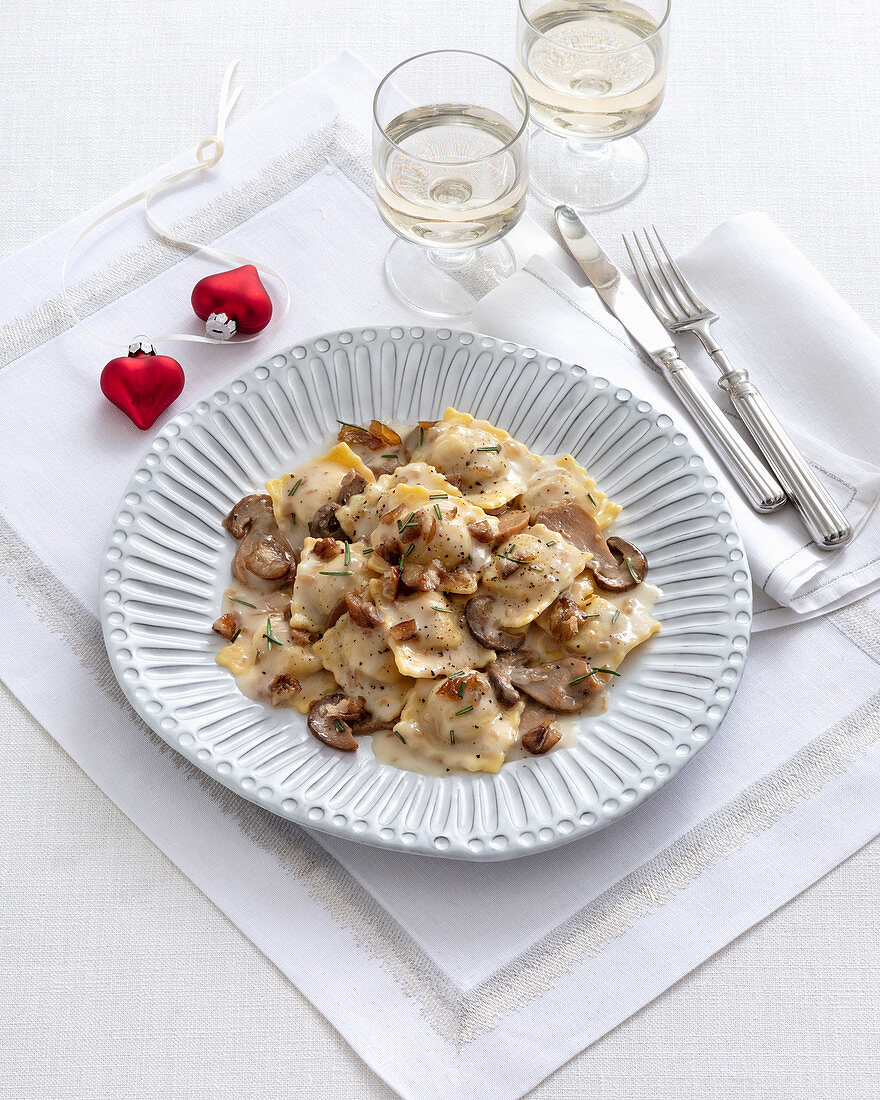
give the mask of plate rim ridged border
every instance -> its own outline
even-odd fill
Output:
[[[130,480],[111,525],[101,561],[100,613],[110,664],[131,706],[153,731],[198,768],[248,800],[301,825],[359,842],[405,852],[478,861],[511,859],[562,845],[617,821],[665,785],[714,737],[740,682],[747,654],[751,622],[751,579],[741,540],[726,500],[699,455],[669,416],[599,375],[540,351],[477,333],[441,327],[375,326],[334,331],[271,355],[167,422],[157,433]],[[423,363],[436,372],[432,413],[449,403],[487,417],[486,405],[518,399],[526,421],[544,392],[555,385],[561,396],[553,411],[567,417],[566,440],[580,416],[598,406],[609,411],[598,427],[649,425],[637,441],[643,450],[656,446],[671,479],[655,483],[662,507],[687,535],[683,541],[723,550],[723,569],[676,579],[676,542],[660,543],[668,551],[660,571],[674,583],[702,581],[705,610],[691,610],[691,631],[674,628],[682,638],[679,665],[703,670],[686,676],[686,714],[676,710],[673,735],[651,713],[666,713],[662,691],[637,664],[646,653],[669,642],[671,625],[629,660],[606,714],[587,720],[576,747],[507,765],[495,776],[426,777],[376,764],[370,749],[342,755],[310,738],[302,715],[246,700],[212,657],[221,643],[209,630],[228,577],[231,550],[218,523],[223,511],[204,494],[221,490],[204,479],[213,459],[199,464],[195,433],[206,435],[256,394],[266,411],[263,427],[252,412],[243,419],[242,452],[231,458],[231,467],[253,474],[244,492],[281,472],[285,464],[266,469],[273,431],[291,428],[268,395],[298,387],[319,430],[298,444],[295,462],[315,453],[337,418],[430,419],[420,392],[406,390],[406,400],[424,415],[398,414],[387,403],[403,397],[402,384],[424,385]],[[233,759],[233,749],[219,751],[187,715],[211,708],[213,697],[187,707],[174,703],[174,668],[161,685],[156,656],[193,653],[210,684],[227,676],[226,690],[242,707],[266,736]],[[181,574],[167,564],[181,555],[157,520],[155,500],[169,501],[155,486],[175,486],[184,444],[196,459],[187,506],[190,513],[171,540],[186,545],[188,522],[199,532],[216,528],[213,556],[174,590],[204,610],[180,612],[178,621],[154,599],[142,604],[132,595],[150,596],[150,571],[164,580]],[[163,632],[200,638],[199,649],[162,642]],[[270,742],[269,758],[291,758],[271,775],[258,749]],[[687,593],[671,601],[678,621],[688,624]],[[614,500],[622,495],[613,483],[617,465],[598,481]],[[692,498],[706,506],[675,515],[674,506]],[[144,548],[158,545],[158,557],[146,561],[148,577],[143,580]],[[340,409],[343,386],[348,398],[362,402],[359,410]],[[675,497],[678,482],[697,489],[696,495]],[[610,433],[608,457],[627,440]],[[670,588],[653,568],[652,575],[664,588],[658,619]],[[497,421],[537,450],[540,445],[507,424]],[[175,690],[197,690],[186,674]],[[468,388],[478,390],[475,407],[467,407]],[[151,636],[161,641],[155,651],[145,644]],[[351,787],[353,810],[341,797]],[[532,394],[529,385],[544,378],[546,383]],[[152,539],[138,531],[149,520]],[[240,758],[257,752],[256,759],[243,766]],[[501,365],[510,367],[493,389]],[[627,533],[626,507],[619,528]],[[229,741],[239,736],[233,721]]]

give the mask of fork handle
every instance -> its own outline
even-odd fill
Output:
[[[718,382],[726,390],[736,411],[772,468],[798,512],[814,543],[822,550],[832,550],[842,546],[852,538],[852,529],[843,513],[826,490],[764,398],[745,373],[730,369]]]
[[[761,513],[773,512],[785,503],[785,493],[770,471],[735,430],[688,366],[673,353],[658,357],[658,363],[664,371],[670,384],[699,425],[706,437],[741,489],[753,509]]]

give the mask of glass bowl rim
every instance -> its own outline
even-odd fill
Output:
[[[646,37],[626,46],[603,49],[577,48],[566,46],[550,38],[536,27],[527,13],[524,6],[525,0],[517,0],[519,11],[522,17],[535,34],[558,49],[568,53],[587,54],[615,54],[628,52],[650,42],[664,31],[670,19],[672,4],[672,0],[665,0],[665,9],[663,15],[654,31]]]
[[[373,96],[372,107],[373,122],[382,139],[403,155],[414,161],[427,164],[450,165],[476,164],[496,157],[510,149],[528,134],[531,117],[529,100],[523,84],[513,71],[502,62],[486,54],[476,51],[457,49],[437,49],[416,54],[401,61],[386,73],[379,83]],[[523,119],[514,136],[504,145],[482,156],[458,161],[436,161],[426,157],[414,156],[400,146],[388,136],[385,126],[378,119],[378,99],[384,87],[402,67],[415,61],[438,54],[455,54],[479,58],[488,61],[506,72],[522,96]]]

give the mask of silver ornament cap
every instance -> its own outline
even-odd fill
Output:
[[[221,341],[227,340],[235,334],[236,330],[236,322],[225,313],[211,313],[206,320],[206,335],[211,338]]]
[[[129,346],[129,355],[133,356],[137,354],[154,355],[155,351],[153,344],[146,336],[140,335],[133,338]]]

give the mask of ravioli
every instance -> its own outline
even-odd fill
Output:
[[[320,633],[325,627],[331,613],[345,594],[365,586],[374,574],[368,566],[369,555],[365,555],[367,545],[361,542],[349,544],[339,540],[327,539],[318,540],[306,537],[294,583],[290,607],[290,622],[292,627]]]
[[[376,476],[345,443],[337,443],[325,455],[304,463],[291,473],[266,482],[266,490],[272,498],[273,509],[279,528],[294,550],[300,550],[309,532],[309,523],[321,507],[335,502],[340,492],[343,481],[348,475],[355,474],[371,484]]]
[[[394,510],[406,496],[407,489],[416,487],[424,491],[431,499],[460,498],[461,492],[435,469],[421,462],[414,462],[381,476],[373,483],[367,485],[362,493],[355,496],[337,511],[337,519],[342,529],[350,538],[367,539],[382,516]]]
[[[481,577],[483,586],[494,598],[493,617],[506,628],[524,627],[538,617],[574,580],[583,570],[591,555],[578,549],[542,524],[535,524],[499,547],[492,563]]]
[[[605,592],[595,586],[589,574],[585,574],[576,580],[566,594],[584,613],[585,619],[582,627],[573,638],[561,642],[553,641],[568,651],[584,656],[595,666],[616,670],[628,653],[643,643],[660,630],[660,623],[653,617],[652,610],[661,591],[655,586],[643,583],[624,593]],[[551,618],[553,610],[552,605],[538,620],[538,625],[552,637]]]
[[[362,697],[370,713],[377,719],[392,721],[399,715],[412,682],[401,675],[395,662],[395,658],[382,631],[376,628],[365,628],[354,623],[349,614],[344,614],[332,628],[312,647],[326,670],[331,673],[339,687],[351,698]]]
[[[521,443],[488,422],[448,408],[442,419],[425,432],[424,441],[418,451],[419,459],[441,469],[452,482],[457,485],[468,500],[485,509],[501,508],[523,492],[532,476],[540,469],[542,460]]]
[[[587,471],[570,455],[566,455],[548,461],[532,476],[521,495],[521,506],[528,511],[533,521],[541,511],[552,506],[576,503],[593,516],[600,528],[607,527],[622,510],[602,492]]]
[[[400,717],[389,737],[396,737],[401,747],[392,746],[395,752],[407,750],[452,769],[463,769],[470,772],[497,773],[503,764],[507,750],[516,743],[520,716],[525,705],[521,702],[505,710],[500,710],[486,675],[474,670],[461,670],[461,675],[437,682],[419,680],[411,689]]]
[[[395,599],[388,598],[381,581],[375,580],[370,584],[370,593],[385,625],[385,634],[400,674],[411,677],[431,678],[441,675],[450,675],[463,667],[482,668],[495,658],[494,651],[483,648],[473,637],[467,628],[463,605],[454,603],[438,591],[418,592]],[[412,624],[402,630],[398,629],[399,641],[391,627],[400,628],[401,624]]]

